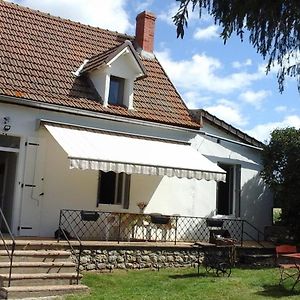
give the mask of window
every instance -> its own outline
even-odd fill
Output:
[[[111,76],[110,77],[110,83],[109,92],[108,103],[111,104],[115,105],[118,104],[123,104],[124,85],[124,79],[119,77]]]
[[[99,171],[98,188],[98,204],[122,205],[124,209],[129,207],[129,199],[130,179],[130,175],[123,173],[107,172]]]
[[[241,177],[240,175],[241,169],[240,165],[219,164],[219,166],[227,172],[226,177],[226,182],[218,182],[217,187],[217,214],[224,215],[234,215],[239,218],[240,214],[240,183]]]

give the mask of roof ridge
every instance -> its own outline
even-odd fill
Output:
[[[3,4],[7,6],[12,6],[21,10],[26,11],[30,13],[37,14],[43,17],[44,17],[58,21],[62,22],[66,22],[72,25],[82,27],[88,28],[90,30],[109,32],[114,35],[119,36],[124,38],[125,37],[129,39],[134,39],[134,35],[129,35],[125,33],[122,33],[99,27],[95,26],[93,26],[69,19],[66,19],[58,16],[52,15],[52,14],[28,7],[24,6],[18,4],[13,2],[9,2],[5,0],[0,0],[0,5]]]
[[[251,136],[242,130],[234,126],[213,114],[202,108],[198,109],[190,109],[190,112],[192,112],[192,115],[196,116],[198,112],[199,114],[200,115],[196,117],[206,117],[208,116],[213,119],[209,121],[213,122],[216,126],[220,126],[225,130],[226,130],[233,135],[234,135],[238,138],[243,139],[255,146],[259,146],[263,145],[263,143],[252,136]],[[219,124],[218,125],[216,121],[217,120],[221,123]],[[225,124],[228,128],[223,127]],[[239,136],[242,135],[244,136]]]

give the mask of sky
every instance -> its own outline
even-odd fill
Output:
[[[94,26],[132,35],[135,35],[135,19],[137,14],[145,10],[153,12],[157,17],[155,35],[155,54],[188,107],[189,108],[202,108],[214,115],[263,142],[268,141],[270,132],[276,128],[292,126],[300,129],[300,94],[298,93],[296,80],[291,78],[286,79],[285,91],[280,95],[278,88],[276,66],[267,76],[265,70],[266,63],[246,39],[242,42],[236,37],[232,37],[225,45],[220,37],[220,28],[214,24],[210,16],[204,14],[200,20],[197,11],[190,13],[188,26],[183,39],[176,39],[176,28],[171,19],[176,13],[179,3],[174,0],[51,0],[9,0],[12,2],[58,16]]]

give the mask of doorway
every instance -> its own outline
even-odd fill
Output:
[[[17,157],[17,153],[13,152],[0,151],[0,208],[1,208],[9,226],[12,227],[12,217],[13,205],[14,195],[15,179],[16,173]],[[1,217],[0,227],[2,232],[7,232],[7,229]]]
[[[233,215],[236,217],[240,217],[240,197],[241,175],[241,166],[239,165],[221,164],[221,163],[217,165],[219,165],[222,169],[226,171],[226,182],[218,182],[217,187],[217,201],[216,206],[217,210],[217,214],[222,215]]]

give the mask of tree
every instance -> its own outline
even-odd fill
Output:
[[[279,69],[277,75],[280,93],[284,91],[284,83],[286,75],[297,79],[298,90],[300,94],[300,1],[298,0],[175,0],[180,2],[179,8],[173,20],[177,28],[177,37],[183,38],[185,28],[188,24],[188,13],[190,6],[193,10],[198,9],[200,19],[203,11],[207,11],[214,19],[215,24],[218,24],[222,29],[221,36],[225,44],[234,32],[243,42],[244,32],[249,31],[249,41],[257,51],[260,54],[267,60],[267,65],[266,72],[268,73],[272,67],[278,65]]]
[[[262,176],[273,192],[274,194],[274,202],[282,208],[282,213],[281,220],[284,225],[288,225],[292,230],[296,237],[300,240],[300,129],[290,128],[286,128],[284,129],[277,129],[272,132],[269,144],[265,146],[262,157],[263,163],[263,167]]]

